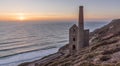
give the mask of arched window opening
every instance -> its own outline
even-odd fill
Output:
[[[73,39],[74,43],[76,40],[74,37]]]
[[[75,45],[73,45],[72,48],[74,51],[76,49]]]

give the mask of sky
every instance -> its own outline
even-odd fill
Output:
[[[14,20],[13,21],[19,20],[23,21],[21,20],[49,20],[47,21],[52,20],[77,20],[78,18],[78,9],[80,5],[84,6],[84,12],[86,21],[87,20],[109,20],[116,19],[120,18],[120,0],[0,0],[0,21],[10,21]]]

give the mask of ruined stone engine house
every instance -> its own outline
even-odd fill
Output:
[[[82,48],[89,46],[89,29],[85,29],[84,31],[84,17],[83,10],[83,6],[80,6],[79,9],[79,16],[78,27],[75,23],[69,30],[69,41],[70,47],[69,45],[70,51],[70,53],[73,53],[78,51]]]

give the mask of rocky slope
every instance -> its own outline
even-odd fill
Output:
[[[60,50],[56,53],[43,58],[42,59],[27,63],[24,63],[18,66],[120,66],[120,19],[115,19],[117,20],[114,20],[110,23],[109,24],[104,26],[104,27],[97,29],[94,31],[90,33],[90,46],[82,49],[77,53],[73,55],[71,55],[68,53],[69,49],[69,44],[68,44],[65,46],[59,49]]]

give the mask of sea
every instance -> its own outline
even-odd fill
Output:
[[[77,22],[69,22],[65,21],[67,22],[0,22],[0,66],[16,66],[21,63],[26,62],[30,62],[41,58],[53,53],[57,52],[60,47],[64,46],[64,45],[69,43],[69,29],[72,25],[76,23]],[[90,31],[92,31],[105,25],[109,23],[107,22],[85,22],[85,27],[86,29],[90,29]]]

